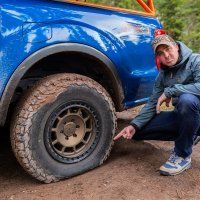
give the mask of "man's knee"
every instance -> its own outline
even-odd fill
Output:
[[[190,94],[182,94],[179,98],[179,99],[178,103],[177,108],[180,113],[185,115],[185,114],[189,113],[188,114],[192,111],[196,111],[198,110],[199,112],[200,108],[200,102],[199,98],[194,95]]]

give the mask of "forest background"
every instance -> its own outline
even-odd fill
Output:
[[[154,3],[156,10],[156,15],[162,23],[164,25],[164,29],[176,40],[182,41],[196,53],[200,53],[200,0],[155,0]],[[142,9],[136,0],[87,0],[87,2],[97,3],[102,4],[109,5],[117,7],[130,9],[135,10],[142,10]]]

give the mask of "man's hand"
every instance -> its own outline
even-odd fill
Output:
[[[169,107],[169,104],[171,100],[171,98],[167,98],[164,93],[159,97],[159,98],[157,102],[156,111],[158,115],[160,112],[160,106],[161,106],[163,102],[165,102],[167,107]]]
[[[120,138],[121,137],[123,137],[127,139],[131,139],[135,133],[136,132],[135,128],[131,125],[130,125],[126,127],[125,127],[119,134],[114,137],[114,140],[116,140]]]

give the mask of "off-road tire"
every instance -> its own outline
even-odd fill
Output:
[[[109,155],[113,142],[113,137],[115,133],[116,125],[116,118],[114,106],[110,96],[104,88],[95,81],[85,76],[74,74],[57,74],[46,77],[37,83],[24,95],[19,104],[13,117],[11,128],[11,140],[12,148],[17,159],[23,168],[32,176],[41,181],[46,183],[55,182],[61,179],[77,175],[96,167],[102,164]],[[72,109],[80,107],[81,114],[76,118],[79,119],[85,111],[91,117],[90,121],[95,129],[88,133],[90,138],[92,138],[90,143],[80,148],[85,149],[86,153],[81,150],[76,156],[76,152],[78,148],[74,147],[74,156],[67,158],[65,150],[65,142],[57,147],[53,146],[56,140],[64,140],[56,137],[61,137],[56,133],[49,132],[49,124],[53,124],[53,119],[60,115],[56,113],[59,108],[70,110],[70,116],[75,116],[71,113],[76,112]],[[68,126],[71,128],[67,133],[73,132],[73,122],[68,122]],[[65,133],[66,138],[72,137],[72,136]],[[47,142],[53,141],[51,145]],[[55,137],[57,138],[52,140],[51,137]],[[96,137],[92,137],[94,133]],[[55,130],[60,130],[59,128]]]

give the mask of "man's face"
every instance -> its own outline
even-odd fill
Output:
[[[178,52],[179,50],[178,45],[173,45],[173,44],[169,46],[164,44],[163,45],[159,45],[156,50],[156,57],[157,55],[159,59],[162,64],[166,66],[170,67],[176,64],[178,60],[179,56],[179,52]]]

